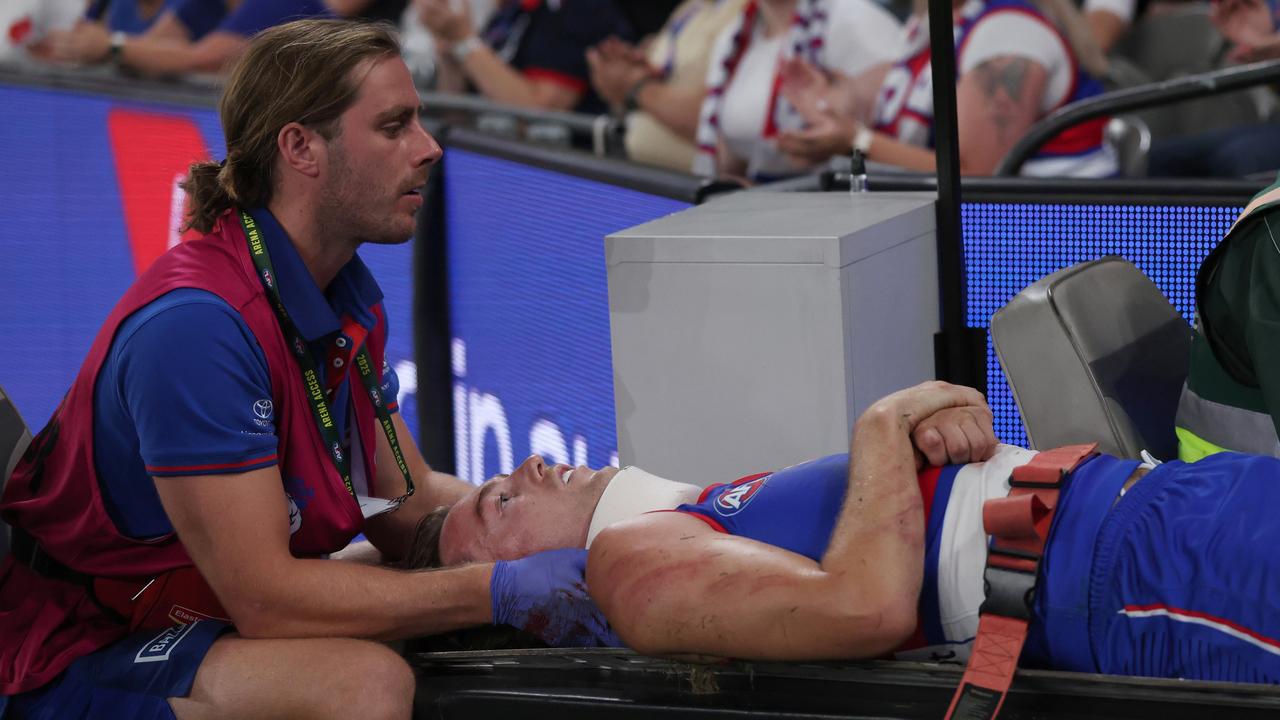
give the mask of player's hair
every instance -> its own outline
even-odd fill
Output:
[[[354,102],[361,80],[352,72],[368,59],[399,56],[399,40],[391,26],[340,20],[309,19],[276,26],[257,35],[234,66],[220,100],[219,109],[227,151],[225,162],[193,162],[182,185],[191,201],[185,227],[208,233],[222,213],[233,206],[248,208],[265,206],[272,199],[278,133],[287,123],[296,122],[315,130],[328,140],[336,136],[340,128],[335,121]]]
[[[452,506],[439,506],[419,520],[414,530],[409,549],[398,565],[404,569],[421,569],[436,568],[442,565],[440,554],[440,543],[442,528]]]

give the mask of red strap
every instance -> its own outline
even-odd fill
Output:
[[[1036,584],[1039,563],[1046,543],[1063,481],[1078,465],[1096,452],[1096,444],[1065,447],[1037,454],[1029,464],[1013,469],[1010,480],[1011,487],[1007,497],[987,500],[983,508],[984,530],[994,537],[988,555],[984,577],[987,599],[982,606],[978,630],[964,675],[946,715],[947,720],[992,720],[996,718],[1011,685],[1030,622],[1032,593]]]

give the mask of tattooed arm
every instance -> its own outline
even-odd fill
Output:
[[[1039,117],[1040,105],[1048,80],[1048,72],[1042,65],[1026,58],[1015,56],[1000,56],[987,61],[965,73],[960,79],[957,89],[958,126],[962,173],[969,175],[990,175],[998,163]]]

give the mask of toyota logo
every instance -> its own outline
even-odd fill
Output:
[[[273,411],[273,405],[272,401],[263,399],[255,402],[253,406],[253,411],[256,417],[263,420],[269,419],[272,415]]]

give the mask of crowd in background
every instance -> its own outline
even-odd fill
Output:
[[[301,17],[324,16],[390,22],[400,25],[406,61],[425,90],[477,94],[506,105],[625,117],[625,151],[634,161],[759,183],[802,174],[856,150],[870,163],[923,172],[934,170],[934,114],[927,16],[921,0],[593,0],[87,0],[6,0],[0,14],[7,35],[0,61],[115,67],[138,76],[217,74],[239,55],[250,36],[270,26]],[[1115,89],[1238,64],[1280,58],[1276,7],[1266,0],[1064,0],[952,0],[955,31],[960,164],[966,175],[989,175],[1030,127],[1060,107]],[[1043,146],[1021,169],[1024,176],[1103,177],[1118,175],[1246,176],[1280,168],[1280,111],[1272,89],[1261,88],[1127,116],[1118,124],[1104,117],[1069,129]],[[1135,132],[1155,138],[1138,168],[1124,158],[1124,139]]]

